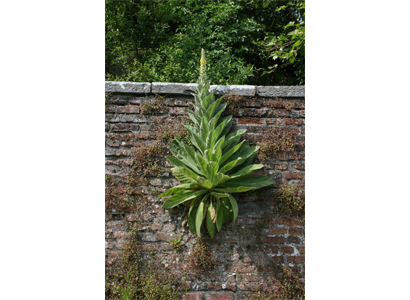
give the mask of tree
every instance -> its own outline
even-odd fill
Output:
[[[131,1],[106,1],[106,80],[181,82],[195,82],[199,74],[197,65],[200,49],[204,48],[208,54],[208,61],[212,67],[207,75],[212,84],[273,84],[286,85],[301,84],[302,71],[304,60],[299,60],[294,64],[275,60],[271,52],[266,38],[284,35],[290,30],[284,27],[292,21],[297,25],[301,22],[291,5],[286,8],[278,10],[285,1],[239,0],[135,0]],[[274,71],[268,69],[278,63]],[[298,59],[303,57],[298,54]],[[294,72],[299,72],[297,77]]]

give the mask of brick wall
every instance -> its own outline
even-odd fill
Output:
[[[275,182],[273,186],[253,193],[234,194],[239,206],[239,212],[234,231],[230,225],[224,225],[221,231],[217,233],[214,239],[206,238],[207,242],[218,261],[216,270],[208,272],[187,272],[188,291],[185,299],[248,299],[249,292],[257,290],[264,283],[274,267],[273,263],[304,266],[305,244],[305,233],[304,220],[295,216],[272,213],[273,208],[272,194],[281,182],[300,181],[304,176],[304,126],[305,122],[304,105],[304,87],[284,87],[236,86],[211,86],[217,89],[216,95],[231,94],[237,101],[232,111],[234,129],[246,128],[247,132],[244,137],[251,140],[261,136],[269,128],[283,128],[295,137],[297,154],[280,152],[264,162],[265,167],[261,173],[271,177]],[[152,124],[171,122],[180,122],[180,117],[185,115],[193,98],[194,84],[162,83],[126,83],[106,82],[106,126],[106,173],[112,176],[125,176],[127,165],[134,149],[153,142],[158,136],[158,127]],[[164,267],[175,273],[186,272],[187,261],[197,238],[181,225],[181,211],[178,207],[169,211],[162,209],[162,203],[155,196],[155,192],[165,191],[169,186],[178,184],[170,172],[170,165],[164,161],[158,176],[152,177],[147,176],[147,184],[138,187],[151,207],[143,216],[137,220],[133,211],[106,211],[106,249],[107,257],[114,257],[120,250],[126,234],[126,221],[140,221],[141,231],[142,247],[163,262]],[[160,110],[141,113],[141,104],[160,94],[163,105]],[[169,240],[176,235],[182,237],[182,242],[186,244],[178,250],[173,248]],[[261,227],[262,220],[267,220]]]

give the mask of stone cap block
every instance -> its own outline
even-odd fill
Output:
[[[152,93],[157,94],[177,94],[190,95],[196,91],[197,85],[196,83],[168,83],[152,82]],[[215,94],[228,94],[246,96],[255,96],[256,86],[250,85],[211,85],[209,89],[209,93],[216,88]]]
[[[257,86],[257,88],[256,92],[257,96],[266,97],[304,97],[305,95],[305,86]]]
[[[252,97],[255,96],[256,90],[256,86],[252,85],[211,85],[210,87],[210,91],[211,91],[216,88],[215,94],[228,94],[244,96],[248,96]]]
[[[197,85],[196,83],[169,83],[153,82],[152,85],[152,93],[157,94],[177,94],[190,95],[195,92]]]
[[[197,85],[196,83],[169,83],[155,82],[151,83],[147,82],[121,82],[105,81],[105,91],[108,92],[131,93],[144,94],[168,94],[191,95],[195,92]],[[250,97],[258,96],[265,97],[305,97],[305,86],[266,86],[244,85],[211,85],[209,91],[216,89],[215,94],[221,95],[226,94],[236,95]]]
[[[151,83],[147,82],[121,82],[105,81],[105,92],[115,92],[128,93],[132,93],[147,94],[151,92]]]

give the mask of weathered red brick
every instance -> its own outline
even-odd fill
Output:
[[[108,140],[107,143],[108,146],[113,147],[119,147],[120,145],[120,141],[116,140]]]
[[[124,238],[128,235],[127,234],[126,232],[114,232],[113,237],[113,238],[118,239]]]
[[[305,257],[304,255],[302,256],[289,256],[287,257],[287,261],[290,263],[304,263],[305,261]]]
[[[183,107],[171,107],[169,111],[170,115],[186,115],[188,111],[187,108]]]
[[[303,179],[304,177],[304,173],[300,172],[285,172],[284,175],[285,179]]]
[[[257,239],[257,243],[271,243],[275,244],[280,243],[284,243],[284,237],[279,237],[275,236],[277,237],[258,237]]]
[[[136,114],[140,113],[140,109],[139,106],[129,105],[125,105],[127,106],[118,106],[117,108],[117,112],[120,113],[132,113]]]
[[[241,118],[237,120],[238,124],[254,124],[263,125],[263,119],[257,118]]]
[[[284,109],[274,109],[269,111],[269,117],[276,117],[274,118],[283,117],[289,117],[291,116],[291,112]]]
[[[270,219],[269,223],[273,225],[280,224],[282,224],[282,218],[273,218],[271,219]]]
[[[302,235],[303,230],[300,228],[290,228],[289,230],[289,234],[292,235]]]
[[[114,139],[123,141],[126,140],[134,139],[135,137],[136,136],[132,133],[106,133],[105,135],[107,139]]]
[[[283,228],[277,227],[272,227],[274,228],[269,228],[268,231],[268,235],[285,234],[287,233],[287,229],[282,227]]]
[[[305,247],[299,247],[298,250],[300,254],[305,254]]]
[[[282,256],[273,256],[271,259],[272,262],[275,263],[283,263],[284,261],[284,257]]]
[[[115,113],[117,108],[117,106],[107,105],[105,107],[105,112]]]
[[[287,253],[291,254],[295,251],[294,250],[292,247],[287,246],[285,247],[281,247],[281,249],[280,249],[282,253]]]
[[[290,236],[287,238],[287,242],[290,243],[294,243],[299,244],[301,241],[299,237],[294,236]]]
[[[275,169],[278,170],[286,170],[288,167],[287,163],[283,163],[285,164],[275,164]]]
[[[158,249],[158,245],[153,243],[152,244],[150,243],[142,243],[141,245],[141,249],[145,251],[157,251]]]
[[[279,247],[277,246],[267,246],[263,248],[265,252],[265,253],[272,254],[277,253],[279,249]]]
[[[202,300],[203,298],[203,293],[199,293],[195,292],[197,293],[191,293],[183,294],[182,296],[182,300]]]
[[[138,139],[151,139],[152,137],[152,136],[151,132],[147,131],[142,132],[138,133]]]
[[[287,118],[285,119],[284,120],[284,124],[287,125],[295,125],[299,126],[303,124],[303,119]]]
[[[222,289],[222,285],[219,283],[207,283],[207,289],[211,290],[218,291]]]
[[[112,126],[112,131],[116,132],[127,131],[138,131],[139,129],[139,125],[137,124],[115,124],[113,125]]]
[[[282,222],[284,226],[285,225],[292,226],[297,225],[299,224],[298,219],[292,218],[283,218]]]
[[[234,298],[234,297],[233,293],[229,293],[223,292],[225,293],[210,293],[206,294],[206,300],[233,300]]]
[[[303,163],[297,163],[293,164],[293,167],[298,170],[304,170],[305,168],[305,164]]]
[[[230,270],[231,272],[244,273],[250,273],[255,271],[255,267],[250,265],[244,264],[233,264],[230,266]]]
[[[169,242],[173,237],[173,235],[161,232],[158,232],[156,235],[156,239],[160,241],[165,241]]]
[[[224,289],[228,289],[234,291],[236,290],[236,284],[223,284],[222,287]]]

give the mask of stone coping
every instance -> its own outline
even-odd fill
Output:
[[[108,92],[124,93],[143,94],[163,94],[186,95],[190,95],[194,92],[197,85],[196,83],[181,83],[141,82],[121,82],[105,81],[105,91]],[[270,97],[305,97],[305,86],[267,86],[245,85],[210,85],[210,91],[216,89],[215,94],[228,94],[253,97],[253,96]]]

